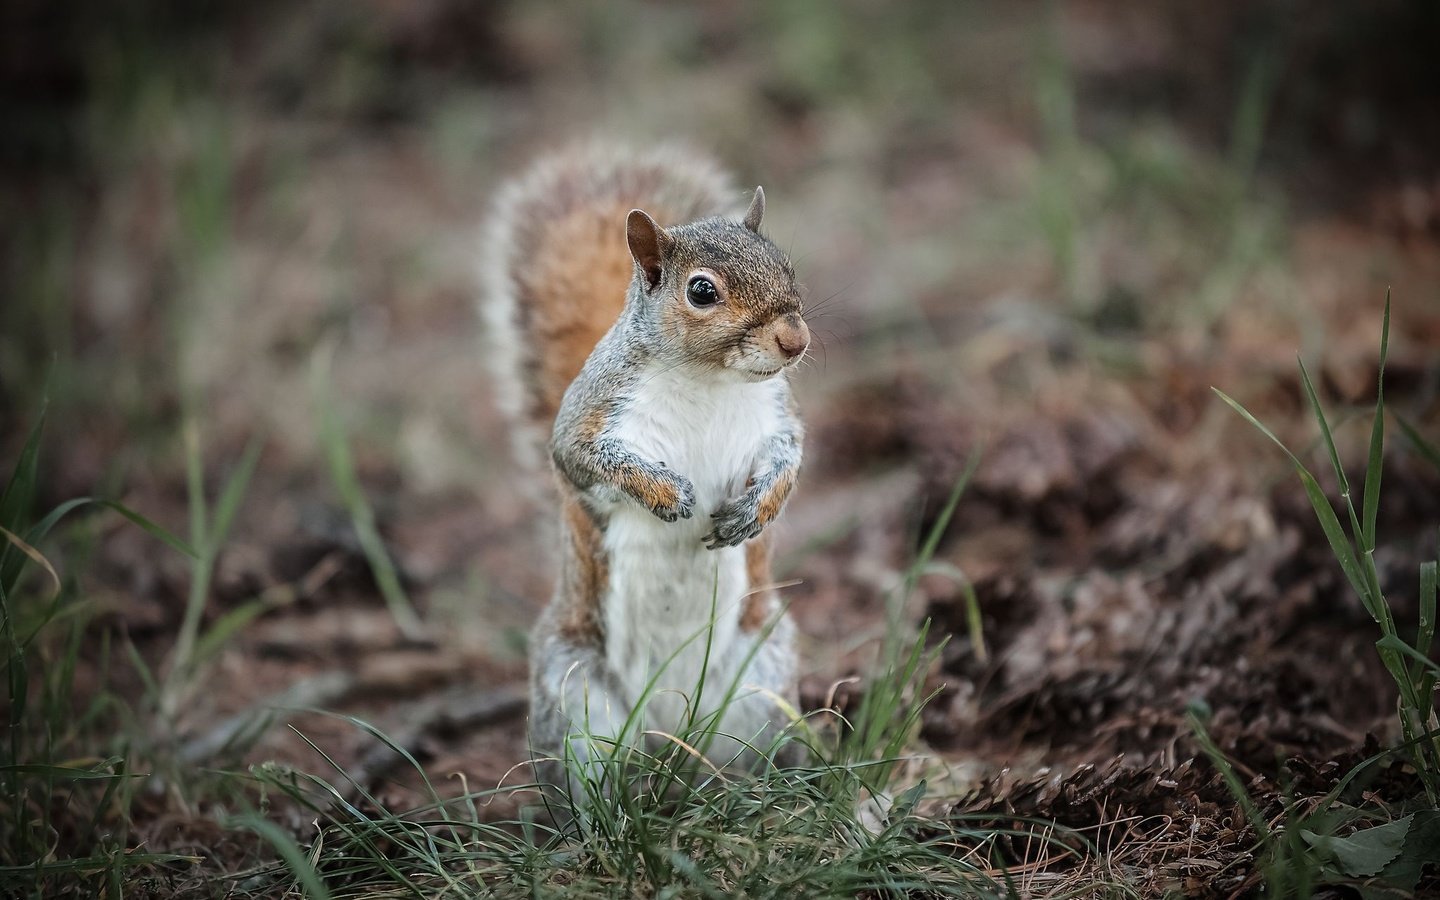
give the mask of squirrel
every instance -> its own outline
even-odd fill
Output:
[[[530,738],[537,779],[548,792],[581,803],[583,770],[618,740],[637,746],[684,734],[685,724],[716,715],[705,756],[717,766],[799,760],[799,742],[780,740],[796,706],[794,626],[774,595],[768,532],[798,480],[803,436],[787,377],[805,357],[810,338],[792,265],[784,251],[760,232],[766,197],[759,187],[743,214],[725,172],[698,154],[674,148],[626,149],[591,144],[543,159],[497,192],[482,250],[482,311],[489,320],[493,360],[522,460],[537,461],[546,435],[560,512],[560,572],[553,596],[535,627],[530,644]]]

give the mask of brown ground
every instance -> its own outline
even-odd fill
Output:
[[[584,130],[687,135],[766,183],[772,233],[793,250],[825,347],[796,381],[810,434],[805,475],[779,529],[778,570],[804,638],[804,698],[814,706],[870,659],[889,593],[973,449],[983,460],[936,557],[948,567],[922,578],[908,615],[953,635],[930,679],[942,691],[926,712],[923,745],[954,765],[962,809],[1055,817],[1107,847],[1128,833],[1139,884],[1226,894],[1254,886],[1253,841],[1190,731],[1187,704],[1208,705],[1211,733],[1275,814],[1281,773],[1318,796],[1371,744],[1393,742],[1393,690],[1371,647],[1379,634],[1347,587],[1281,454],[1211,395],[1213,385],[1236,397],[1322,469],[1293,361],[1302,352],[1334,414],[1345,459],[1362,462],[1385,289],[1395,295],[1386,402],[1433,439],[1440,428],[1440,200],[1431,175],[1402,161],[1326,193],[1311,187],[1350,156],[1304,129],[1306,109],[1282,77],[1275,145],[1313,150],[1315,161],[1263,163],[1232,218],[1211,218],[1232,99],[1180,105],[1172,121],[1145,124],[1156,98],[1118,91],[1125,72],[1151,73],[1192,22],[1134,20],[1104,4],[1066,4],[1059,29],[1082,111],[1068,163],[1033,108],[1037,19],[999,13],[941,21],[933,38],[785,67],[726,17],[661,24],[716,44],[702,68],[580,41],[533,11],[463,15],[454,4],[377,4],[384,59],[413,77],[382,89],[330,75],[290,84],[289,58],[337,52],[326,41],[360,26],[339,12],[236,23],[216,96],[182,94],[154,134],[137,124],[129,147],[60,192],[76,216],[62,281],[73,300],[60,353],[73,378],[57,392],[42,504],[105,490],[179,532],[186,521],[180,411],[192,397],[212,493],[252,435],[264,436],[262,462],[218,571],[206,620],[287,585],[296,595],[235,637],[198,681],[179,725],[194,754],[221,721],[267,705],[320,706],[362,716],[405,740],[438,782],[461,772],[472,787],[522,781],[524,638],[550,580],[531,493],[520,484],[488,386],[471,309],[473,234],[490,187],[533,151]],[[91,630],[126,635],[156,665],[172,645],[190,581],[186,563],[137,529],[105,517],[81,584],[106,610]],[[323,464],[308,384],[322,354],[381,530],[428,628],[420,640],[404,639],[386,613]],[[1440,474],[1397,436],[1388,442],[1377,560],[1402,629],[1415,627],[1418,561],[1435,556]],[[403,805],[415,788],[360,730],[332,717],[296,713],[289,721],[345,767],[362,767],[385,797]],[[152,849],[216,848],[204,819],[147,797],[138,829]],[[1070,194],[1078,262],[1067,275],[1034,217],[1058,173]],[[290,730],[274,726],[238,759],[207,753],[209,766],[275,759],[320,772],[325,763]],[[1113,147],[1178,156],[1170,187],[1117,188]],[[206,143],[213,126],[224,144],[219,238],[205,243]],[[869,80],[839,98],[823,93],[852,66],[902,92],[936,88],[932,109],[898,108]],[[956,570],[979,592],[987,659],[969,641]],[[16,386],[2,400],[6,421],[28,421],[28,393]],[[1178,97],[1214,75],[1166,68]],[[1376,780],[1380,800],[1401,798],[1406,778],[1396,771]],[[1254,237],[1255,254],[1227,249],[1233,233]],[[928,82],[906,67],[909,51],[932,67]],[[122,668],[111,674],[132,697],[140,684]]]

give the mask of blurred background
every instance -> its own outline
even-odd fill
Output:
[[[548,558],[533,526],[547,514],[519,481],[493,402],[474,309],[477,232],[494,186],[543,150],[585,137],[688,142],[768,191],[767,230],[794,256],[822,347],[797,382],[810,435],[805,476],[780,531],[780,573],[805,639],[804,698],[818,705],[885,631],[885,597],[973,451],[983,460],[929,573],[901,612],[955,636],[942,655],[923,738],[946,758],[977,766],[1075,764],[1123,753],[1143,767],[1194,755],[1182,709],[1203,698],[1225,751],[1270,766],[1278,749],[1317,757],[1361,743],[1390,705],[1365,613],[1347,592],[1283,456],[1211,394],[1219,386],[1319,463],[1294,357],[1304,355],[1352,463],[1362,461],[1387,290],[1394,304],[1385,387],[1390,410],[1433,444],[1440,435],[1440,9],[1430,2],[983,3],[790,0],[694,6],[392,0],[219,3],[8,0],[0,17],[0,457],[8,468],[48,398],[38,509],[78,495],[114,498],[183,536],[227,534],[203,570],[114,515],[84,516],[48,552],[84,606],[81,660],[124,642],[159,672],[174,671],[177,635],[207,635],[163,698],[126,665],[107,674],[113,690],[154,707],[148,739],[191,747],[231,717],[293,694],[401,728],[416,699],[519,686],[528,627],[549,590]],[[1390,441],[1378,557],[1403,621],[1415,621],[1416,559],[1435,552],[1440,476],[1417,442]],[[415,751],[435,768],[494,783],[525,756],[515,714],[505,724],[426,736]],[[234,758],[315,760],[294,735],[275,728],[223,746]],[[314,716],[304,730],[342,761],[364,758],[366,736]],[[965,588],[977,591],[981,634],[971,630]],[[202,526],[216,509],[234,511],[230,529]],[[81,689],[100,685],[99,663],[79,669]]]

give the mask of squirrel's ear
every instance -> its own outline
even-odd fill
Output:
[[[754,193],[752,201],[743,219],[743,223],[750,231],[758,233],[765,209],[765,198],[763,187],[757,186]]]
[[[626,236],[630,252],[644,274],[649,288],[654,288],[660,280],[662,265],[674,247],[675,240],[647,214],[639,209],[634,209],[627,215]]]

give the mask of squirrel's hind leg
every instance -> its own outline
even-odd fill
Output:
[[[530,744],[536,779],[545,794],[546,802],[557,824],[564,825],[577,818],[583,821],[584,811],[594,797],[610,794],[612,775],[606,771],[610,755],[629,714],[604,665],[600,648],[580,645],[555,634],[538,635],[532,653]]]
[[[794,627],[788,616],[782,616],[768,633],[756,635],[759,645],[737,644],[735,654],[748,656],[748,663],[735,683],[738,690],[721,714],[716,738],[707,751],[712,760],[745,769],[771,764],[786,767],[802,765],[807,759],[805,745],[790,731],[791,717],[797,709],[794,639]]]

